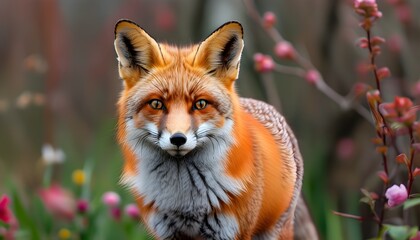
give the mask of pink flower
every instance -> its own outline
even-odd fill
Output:
[[[60,218],[70,220],[74,217],[76,210],[76,202],[72,194],[67,190],[63,188],[58,184],[54,184],[47,188],[43,189],[39,191],[39,195],[47,210],[52,214]]]
[[[269,28],[273,27],[274,23],[275,25],[276,20],[276,16],[273,12],[269,11],[267,12],[265,12],[263,16],[263,21],[264,27]]]
[[[394,207],[406,201],[408,197],[408,195],[406,187],[402,184],[399,185],[401,186],[393,185],[392,187],[388,188],[385,194],[385,195],[388,200],[388,204],[390,207]]]
[[[104,204],[110,207],[115,207],[119,205],[120,201],[120,197],[117,193],[110,191],[103,194],[105,195],[102,196],[102,200]]]
[[[285,59],[293,59],[295,56],[295,52],[294,48],[289,42],[285,41],[281,41],[276,44],[274,50],[275,54],[280,58]]]
[[[135,220],[138,220],[140,216],[140,212],[139,209],[136,204],[130,204],[126,205],[126,206],[124,210],[126,214],[130,217]]]

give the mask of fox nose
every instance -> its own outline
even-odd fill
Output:
[[[171,144],[176,145],[177,147],[181,147],[180,146],[186,143],[187,139],[187,138],[183,133],[177,132],[178,133],[174,133],[170,138],[170,140]]]

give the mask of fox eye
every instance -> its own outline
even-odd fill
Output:
[[[204,109],[207,105],[208,102],[206,100],[201,99],[197,101],[196,101],[194,105],[194,109],[199,110],[200,110]]]
[[[155,99],[154,99],[150,101],[149,104],[150,107],[157,110],[160,110],[164,108],[163,102],[159,100]]]

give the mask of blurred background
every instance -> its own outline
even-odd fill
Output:
[[[236,20],[242,23],[245,31],[245,45],[237,87],[241,95],[270,102],[283,113],[297,136],[305,162],[304,194],[323,239],[359,239],[373,237],[376,233],[375,224],[363,223],[334,216],[332,210],[359,215],[366,211],[367,207],[359,203],[361,187],[381,193],[382,185],[375,173],[381,169],[381,160],[370,140],[376,135],[372,125],[353,110],[343,109],[301,78],[279,73],[259,73],[254,69],[253,56],[256,52],[273,55],[274,42],[250,16],[241,0],[181,0],[177,1],[161,0],[92,0],[88,1],[20,0],[1,0],[0,8],[0,193],[7,192],[10,185],[17,186],[21,195],[31,198],[42,184],[44,166],[40,160],[42,146],[47,143],[64,151],[67,160],[55,171],[53,178],[65,183],[71,181],[71,173],[76,168],[82,168],[86,161],[92,161],[94,165],[91,186],[98,195],[107,190],[117,191],[129,198],[127,191],[118,184],[122,160],[115,138],[116,104],[122,83],[118,77],[116,56],[113,44],[115,22],[123,17],[136,22],[158,41],[182,45],[197,43],[226,21]],[[356,41],[365,34],[358,25],[359,21],[352,8],[352,1],[340,0],[257,0],[256,5],[258,13],[273,11],[277,16],[276,27],[286,40],[290,41],[303,56],[311,61],[331,87],[344,96],[350,92],[358,81],[373,85],[372,75],[363,67],[368,56],[366,51],[356,46]],[[385,100],[392,101],[395,95],[403,95],[418,100],[420,96],[420,85],[415,85],[420,78],[420,2],[415,0],[399,1],[378,0],[379,7],[384,17],[375,24],[374,33],[388,40],[378,58],[378,65],[389,67],[393,75],[383,83]],[[412,192],[420,192],[420,185],[417,179]],[[293,62],[275,59],[279,63],[293,66]],[[402,2],[406,7],[397,8],[395,2]],[[359,100],[365,104],[363,95]],[[407,181],[402,174],[401,181]]]

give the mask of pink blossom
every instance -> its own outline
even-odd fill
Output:
[[[130,204],[126,205],[126,206],[124,210],[127,215],[133,219],[137,220],[138,218],[139,220],[140,214],[140,213],[139,209],[136,204]]]
[[[275,25],[276,20],[276,16],[273,12],[269,11],[267,12],[265,12],[263,16],[263,21],[264,27],[269,28],[273,27],[274,23]]]
[[[304,77],[307,82],[311,84],[315,84],[314,85],[320,80],[320,75],[317,70],[311,69],[306,72],[305,77]]]
[[[120,197],[117,193],[110,191],[105,193],[104,193],[102,197],[102,200],[104,204],[110,207],[115,207],[119,205],[120,201]]]
[[[274,70],[275,66],[275,64],[273,60],[270,56],[259,53],[256,53],[254,56],[255,69],[260,72],[268,72]]]
[[[388,200],[388,204],[390,207],[394,207],[406,201],[408,197],[408,195],[406,187],[402,184],[399,185],[401,186],[393,185],[392,187],[388,188],[385,194],[385,195]]]
[[[294,48],[289,42],[285,41],[281,41],[276,44],[274,50],[275,54],[280,58],[285,59],[293,59],[295,56],[295,52]]]
[[[72,194],[67,190],[63,188],[58,184],[54,184],[47,188],[43,189],[39,191],[39,195],[47,210],[52,214],[60,218],[71,220],[74,216],[76,211],[76,202]]]

